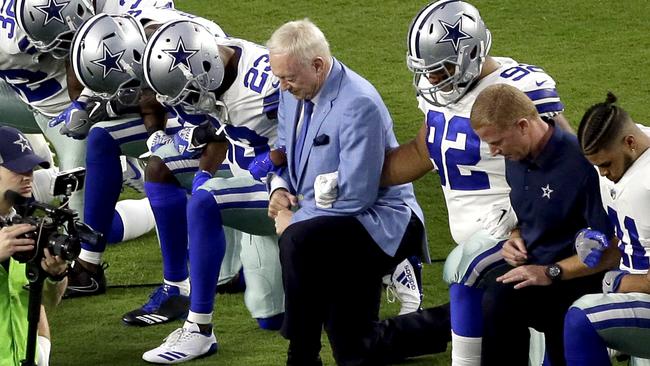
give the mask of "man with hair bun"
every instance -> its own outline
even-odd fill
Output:
[[[622,257],[618,267],[606,273],[602,282],[602,293],[583,296],[572,305],[565,318],[565,351],[568,365],[587,365],[592,366],[611,365],[607,348],[611,348],[629,355],[644,358],[650,358],[647,340],[650,335],[650,317],[647,312],[650,307],[650,278],[648,271],[650,263],[650,185],[647,178],[650,174],[650,137],[643,131],[646,127],[637,124],[622,107],[615,105],[617,98],[609,92],[605,101],[594,105],[587,110],[579,126],[578,135],[580,146],[587,159],[596,166],[600,174],[600,192],[603,204],[620,240],[619,247]],[[591,245],[589,251],[597,255],[604,247]]]

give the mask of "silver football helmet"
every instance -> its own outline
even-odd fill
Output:
[[[144,54],[144,70],[145,80],[156,93],[159,101],[164,104],[172,106],[181,105],[185,110],[207,113],[214,113],[217,102],[214,92],[221,85],[224,75],[224,66],[215,37],[208,29],[197,23],[187,20],[174,20],[164,24],[152,35],[147,43]]]
[[[417,14],[410,25],[407,40],[407,65],[414,75],[413,84],[418,94],[434,105],[443,106],[454,103],[463,97],[480,75],[482,68],[491,46],[491,35],[476,8],[466,2],[454,0],[442,0],[426,6]],[[429,74],[437,74],[442,80],[433,86],[428,79]]]
[[[15,16],[20,28],[24,30],[36,48],[42,52],[48,52],[57,58],[65,58],[69,52],[73,35],[83,22],[93,16],[94,11],[90,0],[15,0]]]
[[[146,38],[144,30],[139,22],[130,15],[118,15],[98,14],[84,23],[73,38],[71,58],[72,67],[78,80],[86,87],[105,98],[116,98],[122,105],[136,105],[139,99],[144,78],[142,66],[142,59],[146,43]]]

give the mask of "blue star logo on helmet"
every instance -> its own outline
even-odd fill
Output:
[[[91,60],[91,63],[95,64],[103,68],[103,78],[105,79],[113,70],[124,73],[125,71],[120,64],[120,60],[123,55],[125,50],[120,51],[113,54],[104,42],[103,47],[103,58],[95,60]]]
[[[179,40],[176,49],[172,49],[162,50],[173,59],[169,71],[170,72],[179,67],[181,64],[188,68],[191,73],[191,67],[189,63],[190,58],[196,54],[199,50],[186,49],[182,37],[179,37]]]
[[[441,37],[436,43],[441,43],[450,42],[454,48],[455,52],[458,52],[460,43],[461,40],[470,39],[473,37],[467,33],[463,32],[462,27],[462,18],[460,18],[452,25],[440,20],[439,21],[445,30],[446,34]]]
[[[51,21],[55,20],[63,24],[64,24],[64,20],[61,13],[64,8],[69,4],[69,1],[59,3],[55,0],[50,0],[47,5],[35,6],[36,9],[44,14],[45,14],[45,20],[43,26],[48,25]]]

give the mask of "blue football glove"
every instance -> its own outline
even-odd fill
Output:
[[[575,241],[575,245],[576,253],[584,264],[591,268],[597,267],[605,250],[608,246],[608,241],[604,234],[598,231],[587,228],[579,231]]]
[[[197,126],[193,126],[185,127],[176,133],[173,138],[174,145],[179,153],[183,156],[189,158],[193,158],[200,154],[207,143],[212,142],[225,142],[226,138],[223,134],[223,128],[217,130],[211,122],[207,121]]]
[[[212,178],[212,174],[211,174],[207,171],[203,170],[200,170],[195,174],[193,179],[192,186],[192,194],[194,194],[198,189],[201,186],[208,180]]]
[[[55,127],[63,122],[64,124],[59,132],[63,135],[71,137],[75,139],[83,139],[87,136],[92,124],[89,118],[88,113],[86,110],[86,103],[74,100],[70,103],[72,104],[60,114],[49,121],[49,127]]]
[[[247,169],[255,180],[262,181],[267,177],[269,173],[273,172],[276,173],[280,170],[282,166],[276,166],[271,158],[271,151],[266,152],[258,155],[252,160]],[[286,148],[283,146],[278,148],[278,150],[284,153]]]
[[[618,270],[611,270],[606,273],[602,281],[602,289],[604,294],[612,293],[616,293],[620,286],[620,284],[623,278],[629,272]]]

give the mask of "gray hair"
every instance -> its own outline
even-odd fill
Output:
[[[321,57],[328,60],[331,56],[331,54],[328,41],[322,31],[312,22],[307,18],[300,20],[287,22],[275,31],[267,42],[266,46],[271,54],[288,54],[296,57],[299,62],[305,65],[309,64],[315,57]]]

